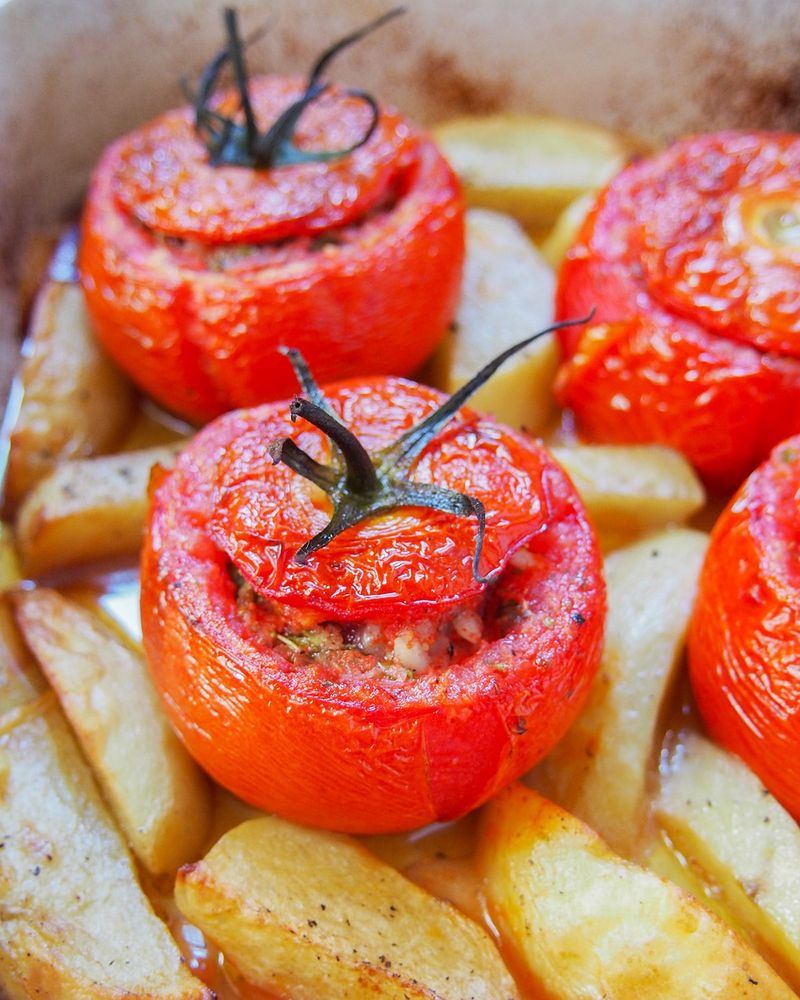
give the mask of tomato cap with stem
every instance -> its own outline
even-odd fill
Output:
[[[533,341],[586,318],[554,324],[505,350],[444,402],[432,390],[412,389],[418,405],[423,394],[430,395],[420,410],[410,404],[400,433],[370,452],[329,406],[297,351],[286,351],[309,398],[295,397],[288,408],[292,425],[301,420],[319,432],[308,439],[331,454],[328,464],[302,449],[295,436],[278,436],[257,459],[258,437],[269,433],[266,425],[241,436],[219,463],[214,510],[208,525],[211,536],[258,594],[292,605],[308,605],[342,619],[393,614],[416,615],[435,602],[447,606],[472,599],[545,522],[548,514],[542,493],[531,479],[523,482],[511,456],[525,446],[507,430],[474,435],[472,417],[464,416],[463,405],[506,360]],[[400,582],[415,546],[430,547],[436,537],[436,575],[441,580],[434,599],[423,582],[413,590]],[[369,532],[385,566],[365,576],[361,549]],[[454,489],[465,472],[458,454],[471,445],[473,490]],[[300,523],[311,525],[328,514],[316,491],[326,494],[331,512],[325,523],[301,542]],[[469,566],[463,552],[474,531],[468,525],[452,524],[452,518],[476,520]],[[294,482],[289,470],[315,486],[311,492]],[[394,589],[404,592],[404,601],[392,602],[386,594]],[[416,512],[398,520],[395,511],[413,507]],[[313,558],[334,542],[334,550],[325,558]],[[459,415],[448,436],[436,438]],[[486,541],[488,567],[480,568]],[[267,459],[286,468],[271,471]],[[398,398],[408,397],[408,390],[398,386]],[[436,512],[437,517],[421,516],[426,510]],[[366,534],[357,529],[371,521]],[[353,413],[356,424],[365,419]]]

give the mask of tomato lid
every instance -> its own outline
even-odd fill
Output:
[[[120,205],[143,225],[164,236],[217,244],[268,242],[343,226],[359,219],[394,196],[403,172],[412,163],[416,136],[408,122],[396,113],[381,110],[372,137],[344,158],[322,162],[304,162],[268,169],[212,164],[206,146],[194,127],[193,111],[188,107],[169,111],[119,140],[114,147],[116,166],[113,189]],[[353,146],[363,135],[371,120],[371,107],[342,89],[332,87],[304,109],[294,136],[295,145],[304,150],[327,150]],[[305,93],[305,81],[268,75],[250,82],[253,109],[261,126],[266,127]],[[229,92],[215,105],[220,112],[234,110],[239,95]]]
[[[214,493],[215,509],[209,524],[210,535],[258,594],[291,605],[313,607],[341,620],[402,617],[410,619],[433,607],[458,604],[481,592],[488,577],[500,571],[516,551],[547,525],[548,512],[542,481],[542,456],[535,443],[468,409],[460,409],[447,426],[430,440],[408,470],[409,481],[468,494],[483,504],[485,521],[478,575],[473,568],[479,519],[422,507],[406,506],[373,516],[342,531],[300,563],[294,560],[307,538],[322,531],[331,519],[332,502],[323,491],[284,464],[273,465],[268,445],[276,438],[286,436],[318,463],[337,462],[336,447],[318,427],[291,422],[275,408],[244,414],[247,426],[221,457]],[[328,406],[375,456],[438,409],[446,398],[435,390],[398,378],[374,378],[342,383],[324,390]]]

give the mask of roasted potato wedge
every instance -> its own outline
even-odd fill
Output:
[[[371,996],[396,1000],[466,998],[494,1000],[517,997],[516,988],[487,933],[448,904],[428,895],[350,838],[300,827],[271,816],[246,822],[222,837],[203,861],[180,870],[176,885],[176,902],[186,917],[216,942],[249,982],[288,998],[326,1000]]]
[[[642,864],[661,877],[672,882],[685,891],[695,896],[706,907],[744,936],[742,929],[733,919],[730,913],[721,901],[715,887],[703,879],[682,854],[677,850],[663,830],[657,828],[651,831],[641,853]]]
[[[406,834],[376,835],[361,839],[368,849],[400,871],[405,877],[438,898],[448,901],[477,922],[482,924],[485,914],[476,872],[472,863],[477,835],[479,812],[474,811],[456,822],[428,828],[423,832],[418,831],[410,837]]]
[[[96,345],[90,330],[82,292],[77,284],[48,281],[41,288],[34,306],[29,334],[23,349],[24,357],[20,377],[23,396],[18,415],[10,436],[10,447],[5,486],[6,505],[12,510],[33,486],[54,469],[58,462],[108,452],[120,442],[133,415],[134,395],[130,385]]]
[[[64,237],[63,227],[51,227],[31,232],[27,237],[17,265],[17,284],[20,314],[24,317],[28,315],[39,290],[48,277],[53,256]]]
[[[495,212],[472,210],[467,213],[466,236],[467,250],[461,300],[453,327],[445,337],[426,372],[426,376],[433,384],[451,394],[503,350],[548,326],[552,321],[553,312],[554,276],[528,238],[512,218]],[[551,335],[538,341],[508,361],[470,400],[470,406],[493,415],[511,426],[539,430],[551,416],[555,406],[552,388],[559,355],[555,337]]]
[[[14,538],[13,529],[5,523],[0,522],[0,591],[6,590],[17,585],[21,578],[21,571]]]
[[[603,997],[614,1000],[707,1000],[711,997],[742,1000],[792,1000],[794,994],[747,944],[695,899],[672,884],[614,854],[591,829],[565,811],[522,785],[515,785],[487,805],[481,848],[481,862],[490,914],[524,970],[534,995],[559,1000],[584,1000]]]
[[[679,665],[698,578],[707,543],[706,534],[688,529],[674,529],[652,537],[607,556],[605,565],[608,594],[608,612],[605,647],[601,667],[581,716],[540,767],[535,778],[538,787],[598,831],[616,850],[631,857],[645,819],[648,769],[655,751],[657,719]]]
[[[656,817],[677,850],[686,858],[689,867],[715,888],[721,902],[748,937],[796,991],[800,988],[800,827],[741,760],[696,734],[684,738],[671,766],[666,772],[656,807]]]
[[[461,179],[469,205],[497,210],[514,216],[535,235],[543,235],[554,225],[561,212],[580,195],[603,185],[623,166],[631,151],[629,141],[612,132],[587,123],[546,116],[501,113],[480,117],[464,117],[445,122],[434,129],[435,137]]]
[[[16,617],[22,633],[51,684],[112,809],[136,856],[153,874],[174,871],[180,865],[200,855],[211,821],[211,794],[207,780],[176,737],[165,716],[142,657],[127,646],[92,613],[49,589],[40,588],[15,594]]]
[[[554,447],[553,454],[572,479],[600,532],[635,534],[685,522],[702,508],[706,498],[704,488],[690,464],[678,451],[658,445],[581,445],[572,447]]]
[[[0,599],[0,844],[0,886],[0,994],[14,1000],[42,997],[48,1000],[117,1000],[121,997],[173,1000],[211,1000],[210,992],[186,971],[176,945],[139,888],[129,853],[104,806],[52,692],[47,690],[13,631],[13,622],[6,599]]]
[[[173,463],[180,445],[174,444],[61,464],[29,493],[19,511],[16,528],[20,555],[25,573],[34,577],[83,562],[116,556],[137,554],[141,544],[148,501],[147,492],[151,470],[156,465],[167,467]]]
[[[567,252],[575,241],[585,219],[594,204],[596,196],[595,192],[586,192],[570,204],[562,211],[549,234],[542,242],[540,248],[543,257],[554,270],[558,270]]]

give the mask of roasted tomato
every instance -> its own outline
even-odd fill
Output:
[[[398,831],[466,813],[530,767],[559,739],[576,715],[598,664],[604,622],[604,593],[598,547],[573,486],[541,445],[460,405],[481,382],[475,379],[449,400],[432,389],[395,377],[374,377],[340,382],[320,391],[295,354],[304,397],[227,414],[201,431],[154,489],[142,566],[142,616],[146,653],[169,714],[191,753],[216,780],[249,802],[304,823],[357,832]]]
[[[784,806],[800,821],[800,435],[779,444],[767,460],[743,484],[715,526],[700,581],[699,592],[689,636],[689,660],[692,685],[705,722],[717,740],[743,758]]]
[[[592,325],[563,333],[562,343],[568,360],[559,374],[558,393],[562,404],[574,411],[580,433],[590,439],[621,443],[655,441],[676,447],[688,456],[710,486],[733,489],[779,440],[800,429],[800,136],[727,132],[686,139],[651,159],[628,166],[599,196],[561,270],[557,294],[557,315],[573,315],[589,304],[596,308]]]
[[[199,423],[236,406],[251,405],[291,394],[294,384],[290,365],[275,349],[286,344],[300,348],[324,380],[364,373],[409,373],[428,356],[452,318],[459,290],[464,250],[462,197],[453,172],[428,136],[399,114],[379,107],[369,95],[324,83],[322,75],[333,56],[386,18],[338,43],[319,59],[307,80],[268,76],[248,82],[234,14],[228,11],[229,46],[210,64],[198,88],[194,106],[171,111],[109,145],[94,172],[85,208],[79,265],[89,310],[101,344],[138,385],[168,409]],[[216,94],[217,79],[228,61],[233,64],[239,89]]]

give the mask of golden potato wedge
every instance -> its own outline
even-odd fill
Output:
[[[180,443],[61,464],[29,493],[19,510],[16,525],[18,547],[25,573],[34,577],[83,562],[137,553],[141,545],[148,500],[147,493],[150,472],[155,465],[172,466]]]
[[[21,569],[19,563],[13,531],[7,524],[0,522],[0,591],[6,590],[17,585],[21,578]]]
[[[144,660],[89,611],[52,590],[39,588],[15,594],[16,617],[24,637],[50,682],[111,807],[136,856],[151,873],[165,873],[200,855],[211,821],[211,794],[208,782],[171,729],[151,681]]]
[[[63,230],[55,227],[31,233],[27,238],[17,264],[17,283],[20,312],[23,317],[27,317],[38,292],[48,275],[50,262],[63,234]]]
[[[742,761],[698,735],[688,735],[682,741],[671,767],[666,771],[656,807],[656,819],[693,870],[715,888],[721,901],[738,926],[795,990],[800,989],[800,828]]]
[[[629,141],[614,133],[587,123],[546,116],[500,113],[486,116],[464,117],[445,122],[434,129],[435,137],[461,179],[469,205],[498,210],[514,216],[535,234],[543,234],[554,225],[560,213],[580,195],[603,185],[623,166],[631,151]]]
[[[692,467],[678,451],[658,445],[581,445],[572,447],[554,447],[553,454],[572,479],[589,511],[598,530],[602,532],[623,532],[631,535],[685,522],[703,507],[706,497],[704,489]]]
[[[670,883],[614,854],[588,826],[531,790],[515,784],[486,807],[481,847],[481,862],[490,914],[514,957],[526,971],[534,994],[557,1000],[585,1000],[604,997],[610,1000],[792,1000],[794,994],[747,944],[692,897]]]
[[[476,810],[459,820],[434,826],[423,831],[416,831],[410,838],[407,833],[371,836],[360,839],[370,851],[397,868],[405,877],[438,898],[448,901],[477,922],[483,922],[484,912],[480,880],[472,862],[477,838],[478,814]]]
[[[266,817],[245,822],[221,838],[202,862],[180,869],[176,885],[176,901],[183,914],[220,947],[250,983],[292,999],[336,1000],[369,996],[398,1000],[466,998],[494,1000],[517,997],[516,988],[487,933],[448,904],[428,895],[349,837],[299,827],[277,818]]]
[[[76,283],[79,279],[77,260],[79,245],[79,230],[77,225],[55,225],[35,230],[28,235],[17,265],[19,302],[21,316],[27,317],[40,289],[47,280],[64,283]]]
[[[451,394],[503,350],[548,326],[553,318],[554,276],[531,242],[513,219],[495,212],[472,210],[467,213],[466,238],[467,250],[461,300],[453,327],[445,337],[426,371],[426,377],[436,386]],[[492,414],[505,423],[535,431],[543,426],[555,409],[552,385],[559,359],[558,346],[551,334],[509,360],[470,400],[471,407]]]
[[[596,196],[594,192],[589,191],[573,201],[562,211],[553,227],[541,244],[540,248],[543,257],[554,270],[558,271],[567,252],[574,243],[586,217],[594,204]]]
[[[118,1000],[122,997],[173,1000],[211,1000],[211,993],[183,967],[177,947],[140,889],[128,851],[100,798],[91,775],[73,739],[52,692],[46,689],[15,636],[8,603],[0,598],[0,886],[0,995],[16,1000],[40,997],[50,1000]]]
[[[648,770],[654,757],[657,719],[680,662],[699,573],[707,544],[707,535],[688,529],[673,529],[611,554],[604,562],[609,599],[606,638],[601,667],[581,716],[540,767],[535,779],[539,789],[595,828],[616,850],[631,857],[645,819]]]
[[[134,395],[130,385],[96,345],[90,330],[82,290],[77,284],[48,281],[42,287],[35,303],[28,337],[23,348],[24,358],[21,371],[22,400],[17,418],[11,433],[5,492],[6,505],[13,510],[26,493],[61,461],[110,451],[121,439],[133,414]]]

